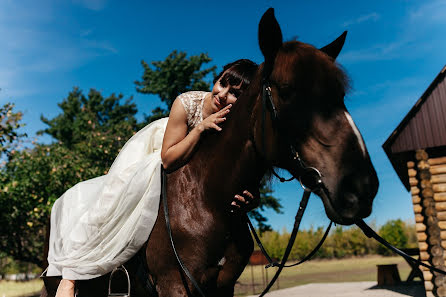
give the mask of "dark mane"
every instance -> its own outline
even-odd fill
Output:
[[[276,62],[282,64],[282,67],[274,67],[282,72],[274,73],[279,80],[284,79],[284,84],[295,84],[297,88],[313,98],[324,97],[332,97],[333,92],[339,93],[342,98],[350,89],[350,81],[347,75],[341,67],[330,57],[313,46],[308,44],[297,41],[290,41],[283,44],[283,46],[279,49]],[[295,78],[289,78],[291,72],[295,74]],[[289,71],[291,66],[294,71]],[[285,81],[290,79],[293,81]]]

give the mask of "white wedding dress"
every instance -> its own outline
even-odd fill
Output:
[[[161,190],[161,150],[164,133],[168,118],[163,118],[146,126],[127,141],[111,167],[108,174],[79,183],[68,190],[54,203],[51,214],[51,227],[49,245],[47,276],[60,276],[64,278],[74,280],[91,279],[105,274],[130,259],[142,246],[149,236],[157,217]],[[189,131],[202,121],[202,108],[206,92],[194,91],[182,94],[178,98],[182,102],[187,114]]]

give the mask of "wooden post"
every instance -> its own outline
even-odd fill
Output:
[[[416,150],[415,156],[416,162],[407,162],[409,178],[409,182],[411,189],[415,215],[417,236],[420,250],[420,259],[440,269],[445,266],[446,253],[444,253],[444,247],[446,247],[446,157],[438,158],[430,158],[425,150]],[[446,297],[446,280],[444,276],[437,273],[432,273],[424,268],[423,273],[425,284],[426,296],[442,296]]]
[[[437,216],[437,211],[442,211],[441,206],[438,206],[434,198],[434,186],[432,180],[431,165],[426,150],[417,150],[415,154],[416,162],[408,162],[408,170],[410,170],[410,181],[412,196],[412,200],[414,204],[414,211],[417,216],[423,216],[416,219],[416,228],[420,251],[420,260],[425,261],[436,266],[443,264],[443,250],[441,246],[441,230]],[[434,275],[429,271],[423,271],[426,291],[430,293],[436,292],[438,285],[443,281]]]
[[[433,198],[435,202],[435,207],[437,214],[438,226],[440,230],[440,245],[431,248],[431,252],[434,257],[436,266],[441,269],[445,268],[445,262],[446,254],[444,250],[446,246],[446,157],[442,157],[438,158],[430,158],[428,162],[430,166],[429,171],[431,175],[431,179],[433,194]],[[434,272],[434,287],[436,296],[446,296],[446,280],[445,276]],[[441,256],[441,260],[437,259]]]
[[[431,158],[424,149],[415,151],[414,160],[407,162],[408,174],[415,218],[418,243],[420,251],[420,260],[427,264],[433,265],[438,268],[442,269],[446,267],[446,159],[446,150],[443,157]],[[431,272],[427,268],[421,267],[423,273],[426,292],[426,296],[446,297],[446,277],[440,274]]]

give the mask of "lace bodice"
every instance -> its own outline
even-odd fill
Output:
[[[177,97],[182,103],[187,115],[188,128],[189,132],[192,129],[203,120],[202,112],[203,108],[204,98],[208,92],[200,91],[190,91],[182,94]]]

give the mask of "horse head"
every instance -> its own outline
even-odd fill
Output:
[[[347,77],[334,61],[344,45],[346,32],[330,44],[320,49],[298,41],[283,42],[281,30],[274,16],[274,12],[271,7],[263,16],[259,24],[259,44],[265,60],[261,69],[263,81],[270,85],[273,104],[277,110],[277,121],[269,111],[264,119],[267,123],[263,129],[258,128],[255,133],[257,139],[265,138],[257,143],[265,142],[264,153],[273,165],[287,170],[298,179],[301,174],[290,156],[290,147],[295,149],[307,166],[317,168],[321,174],[323,186],[319,194],[322,198],[327,216],[335,222],[342,224],[352,224],[357,219],[366,217],[371,213],[373,200],[378,190],[378,179],[362,137],[346,108],[344,98],[348,84]],[[263,119],[258,114],[256,119]],[[257,128],[261,125],[257,121]]]

